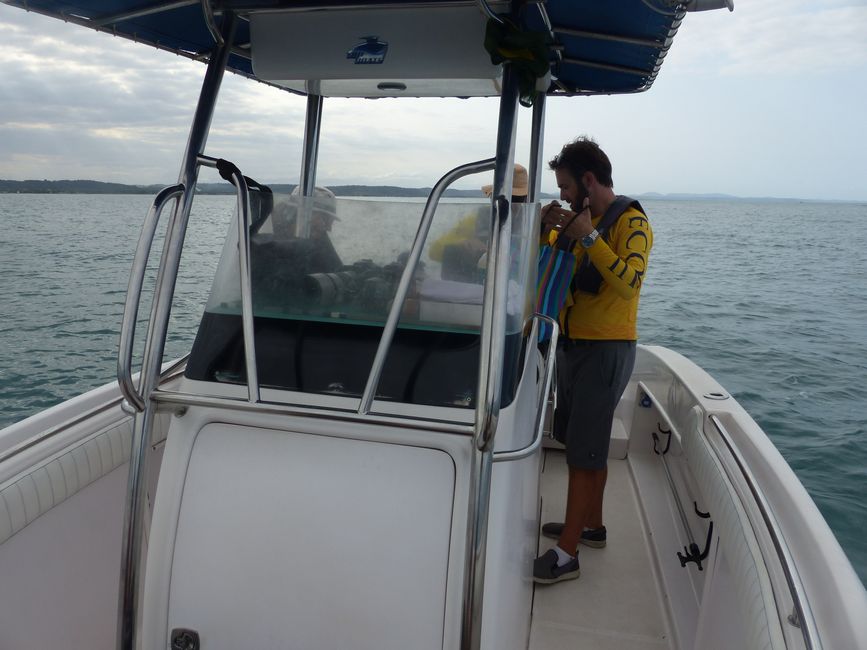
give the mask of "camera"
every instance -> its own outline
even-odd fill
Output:
[[[335,306],[354,307],[364,312],[379,311],[386,309],[394,294],[404,266],[399,262],[394,262],[380,267],[368,259],[364,259],[344,267],[339,271],[328,273],[316,273],[305,276],[302,286],[303,293],[310,305],[322,308],[331,308]]]

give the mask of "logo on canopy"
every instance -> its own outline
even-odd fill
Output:
[[[355,64],[382,64],[388,51],[388,43],[379,40],[378,36],[363,36],[364,42],[357,45],[347,52],[347,59],[354,59]]]

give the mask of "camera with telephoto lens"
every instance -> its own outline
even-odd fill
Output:
[[[337,305],[355,305],[365,310],[375,310],[384,309],[392,298],[403,267],[398,261],[381,267],[366,259],[344,267],[340,271],[328,273],[318,273],[307,275],[303,282],[303,293],[312,305],[323,308],[330,308]]]

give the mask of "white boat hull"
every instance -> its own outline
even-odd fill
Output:
[[[388,430],[327,420],[190,408],[181,418],[162,412],[153,442],[148,495],[155,512],[148,535],[142,647],[166,647],[173,628],[197,629],[212,648],[299,643],[299,647],[456,647],[459,642],[469,457],[465,436]],[[539,519],[557,519],[563,507],[565,471],[561,452],[547,448],[539,498],[540,452],[520,462],[493,465],[482,643],[485,648],[652,648],[804,647],[803,632],[788,620],[795,608],[781,557],[742,472],[710,420],[714,415],[727,431],[773,517],[816,634],[825,648],[866,648],[865,591],[811,499],[772,444],[732,397],[696,365],[664,348],[640,346],[634,375],[618,410],[613,435],[627,437],[625,455],[613,445],[605,514],[611,537],[607,549],[583,551],[581,580],[532,590],[529,572],[532,556],[549,541],[537,538]],[[21,650],[51,647],[109,649],[115,645],[121,537],[132,423],[114,387],[106,386],[0,432],[0,647]],[[503,412],[501,450],[524,445],[535,402],[534,365],[529,364],[514,404]],[[715,522],[710,548],[702,563],[679,563],[692,538],[704,548],[709,521]],[[672,433],[666,460],[671,483],[661,461],[670,429]],[[692,502],[711,515],[707,520],[693,513]],[[678,515],[679,506],[688,514],[689,533]]]

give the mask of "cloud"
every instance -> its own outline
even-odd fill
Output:
[[[796,0],[736,0],[734,12],[718,11],[688,15],[680,29],[666,64],[666,73],[686,69],[713,74],[717,72],[728,76],[747,75],[786,75],[798,77],[862,69],[867,62],[867,7],[863,3]]]
[[[735,12],[717,11],[687,15],[653,89],[639,95],[549,99],[543,159],[548,160],[564,143],[585,132],[595,136],[613,159],[618,191],[725,192],[733,194],[865,199],[863,154],[867,141],[859,127],[867,90],[855,81],[867,77],[867,14],[862,2],[738,0]],[[129,183],[172,183],[176,178],[205,69],[203,64],[57,20],[21,11],[0,3],[0,67],[15,74],[0,74],[0,178],[82,178]],[[352,183],[430,186],[454,166],[494,155],[498,99],[325,99],[318,177],[320,184]],[[205,153],[231,159],[249,176],[264,182],[295,182],[299,176],[306,99],[230,74],[225,77]],[[530,111],[520,112],[516,160],[527,163]],[[489,174],[462,179],[456,186],[474,189],[491,180]],[[544,172],[542,190],[554,191],[552,174]]]

